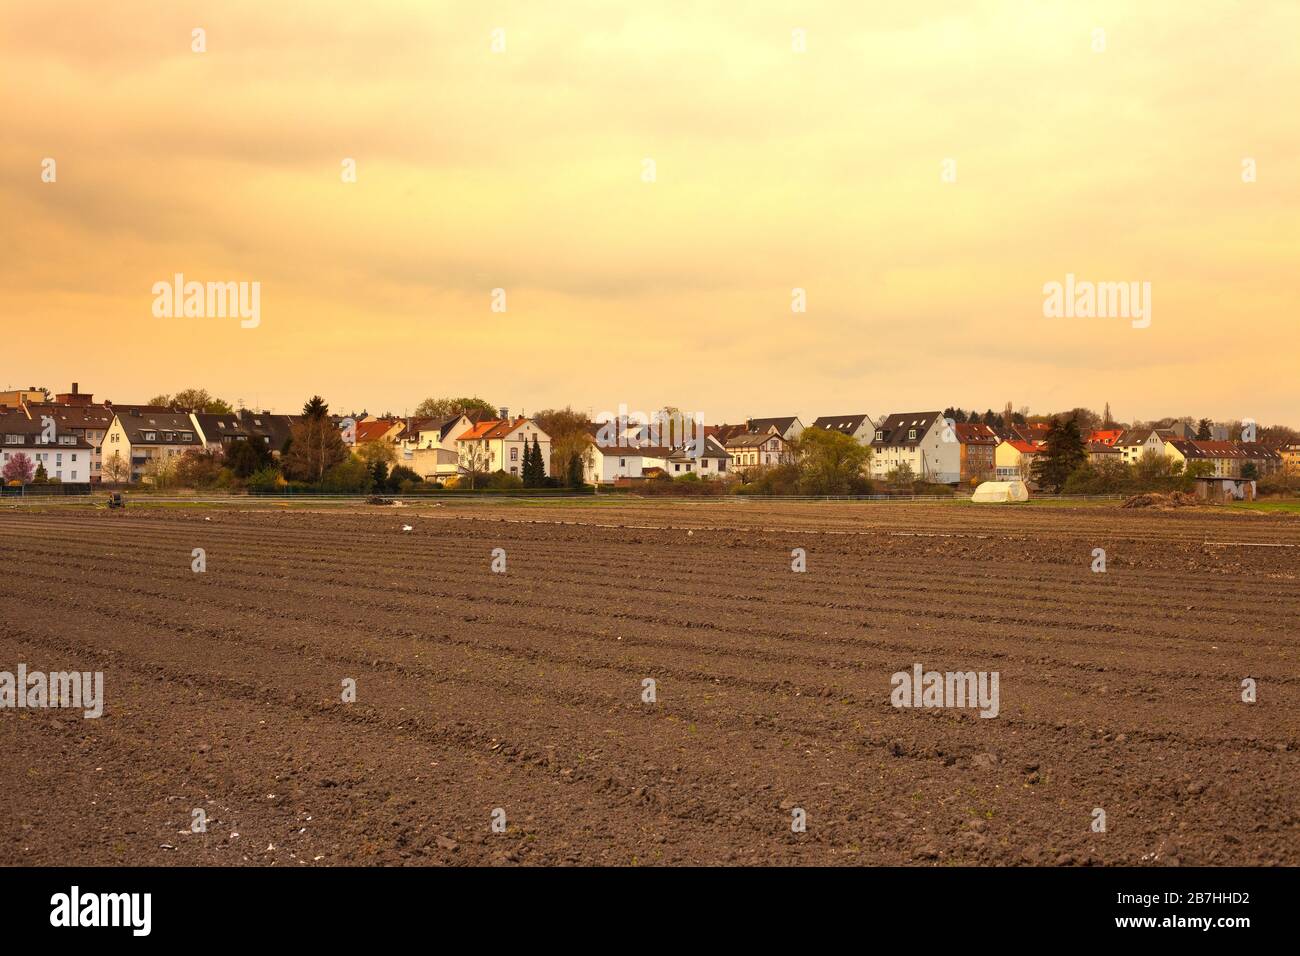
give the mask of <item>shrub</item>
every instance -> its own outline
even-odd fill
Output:
[[[368,493],[374,484],[371,468],[364,462],[353,455],[332,467],[326,473],[319,489],[325,492],[339,494],[355,494]]]

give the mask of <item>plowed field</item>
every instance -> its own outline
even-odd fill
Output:
[[[0,858],[11,864],[1092,864],[1300,864],[1300,521],[1290,516],[1081,507],[711,501],[686,504],[505,503],[333,510],[252,508],[0,509],[0,671],[103,671],[106,703],[101,719],[59,709],[0,709]],[[999,673],[1000,712],[990,720],[967,708],[895,708],[890,701],[892,673],[923,669]],[[791,572],[794,548],[806,549],[807,572]],[[1242,702],[1243,679],[1257,681],[1258,701]],[[506,573],[491,570],[494,548],[505,549]],[[205,811],[207,832],[191,832],[195,808]],[[206,572],[192,571],[194,548],[206,551]],[[1106,550],[1106,572],[1093,572],[1095,548]],[[342,700],[344,680],[356,680],[356,702]]]

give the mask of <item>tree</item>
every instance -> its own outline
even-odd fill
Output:
[[[541,487],[545,485],[546,477],[546,468],[538,439],[534,434],[532,445],[528,446],[526,442],[523,469],[523,479],[525,487]]]
[[[271,456],[261,443],[244,439],[240,439],[231,443],[225,453],[226,465],[237,478],[244,479],[271,464]]]
[[[418,485],[422,480],[419,474],[408,467],[399,464],[393,467],[388,474],[388,489],[394,491],[399,491],[405,483],[410,482]]]
[[[1198,421],[1197,436],[1197,440],[1204,441],[1209,441],[1213,437],[1211,432],[1212,424],[1211,420],[1207,418],[1203,418]]]
[[[1105,429],[1111,429],[1115,423],[1113,418],[1110,405],[1108,401],[1104,404],[1103,420],[1102,427]]]
[[[176,464],[176,480],[181,486],[193,488],[209,488],[217,483],[221,470],[221,465],[212,453],[195,449],[191,449],[182,454]]]
[[[328,406],[320,396],[314,396],[304,406],[302,419],[291,428],[292,445],[282,459],[284,473],[287,478],[317,484],[321,483],[327,473],[350,457],[339,430],[330,419]]]
[[[232,414],[234,410],[229,403],[211,394],[204,388],[190,388],[181,390],[174,395],[161,394],[150,400],[148,404],[180,408],[199,413],[218,414]]]
[[[909,463],[904,462],[887,472],[886,480],[891,486],[902,487],[913,484],[916,479],[915,472]]]
[[[864,483],[863,472],[872,450],[851,436],[840,432],[810,426],[803,431],[795,444],[796,460],[800,469],[800,490],[807,494],[824,495],[842,495],[862,492]]]
[[[490,403],[478,397],[466,398],[431,398],[422,401],[415,409],[414,417],[445,420],[456,415],[478,413],[485,417],[494,418],[498,415],[498,408]]]
[[[113,483],[121,483],[130,481],[130,467],[120,451],[115,450],[109,458],[104,461],[101,469],[103,479]]]
[[[35,472],[32,460],[25,454],[21,452],[17,452],[6,462],[0,475],[6,483],[16,481],[24,485],[31,481]]]
[[[150,458],[143,468],[143,474],[155,488],[159,490],[169,488],[174,484],[176,472],[176,462],[172,456]]]
[[[1072,474],[1087,461],[1086,446],[1080,433],[1078,421],[1073,415],[1067,418],[1053,418],[1045,435],[1045,450],[1036,456],[1031,469],[1033,477],[1039,487],[1049,489],[1054,493],[1058,493]]]
[[[388,487],[389,480],[390,476],[388,462],[382,459],[377,459],[370,462],[369,466],[375,488],[381,490]]]
[[[1259,478],[1257,465],[1254,462],[1248,461],[1241,467],[1241,479],[1252,480]]]
[[[560,409],[545,409],[532,416],[537,425],[550,438],[550,459],[548,473],[557,476],[565,473],[570,459],[574,453],[586,453],[591,422],[587,414],[567,407]]]
[[[35,475],[32,481],[33,484],[47,484],[49,480],[47,471],[43,463],[38,463],[36,468]]]
[[[483,477],[487,474],[491,464],[491,452],[484,441],[468,441],[460,444],[459,465],[469,483],[469,487],[472,491],[479,485]]]
[[[333,465],[323,477],[320,486],[323,491],[341,494],[355,494],[369,492],[373,485],[373,476],[369,467],[357,457],[349,455],[343,460]]]
[[[371,467],[378,463],[390,464],[396,461],[396,448],[392,443],[376,440],[372,440],[361,443],[354,452]]]
[[[567,472],[567,485],[571,488],[579,489],[585,487],[584,476],[583,458],[579,455],[574,454],[569,460]]]

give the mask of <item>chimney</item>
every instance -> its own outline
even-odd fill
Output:
[[[73,381],[72,386],[72,393],[75,397],[79,392],[79,383]]]

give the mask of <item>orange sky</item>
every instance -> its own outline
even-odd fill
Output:
[[[1120,419],[1177,414],[1300,424],[1300,3],[694,3],[113,2],[0,6],[0,386],[80,387],[121,402],[199,385],[230,400],[289,412],[317,391],[336,408],[410,409],[426,395],[477,394],[518,411],[567,404],[594,411],[675,405],[720,421],[748,415],[823,414],[1016,404],[1043,411],[1109,402]],[[152,286],[179,271],[192,280],[261,282],[261,324],[245,330],[236,318],[155,318]],[[1089,280],[1151,282],[1153,321],[1043,318],[1043,285],[1070,274]],[[491,289],[506,289],[508,312],[491,312]],[[807,289],[807,313],[790,311],[794,287]],[[207,53],[191,52],[193,28],[206,29]],[[341,182],[341,163],[356,159],[357,183]],[[1242,182],[1242,159],[1256,161],[1257,182]],[[56,160],[56,182],[41,182],[43,159]],[[940,179],[944,159],[956,159],[956,183]],[[806,30],[807,52],[792,51],[793,29]],[[642,181],[644,159],[655,160],[656,182]],[[492,52],[495,27],[505,29],[505,51]]]

